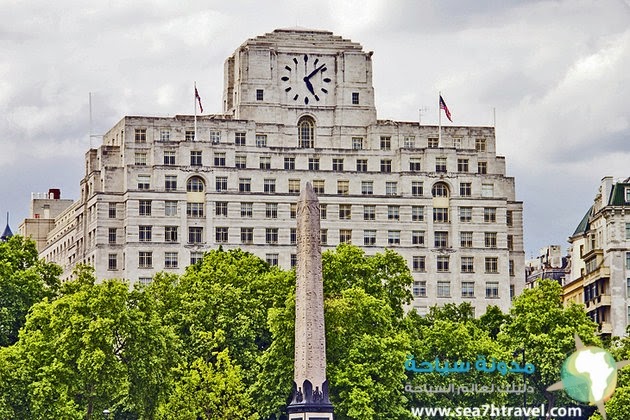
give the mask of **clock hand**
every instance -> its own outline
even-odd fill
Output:
[[[305,81],[307,79],[309,79],[315,75],[317,73],[323,68],[327,65],[323,64],[322,65],[312,71],[309,75],[305,77]]]
[[[304,80],[305,83],[307,88],[311,94],[315,95],[314,90],[314,88],[308,77],[305,77]]]

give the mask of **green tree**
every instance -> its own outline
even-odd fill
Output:
[[[562,288],[556,280],[542,279],[536,287],[526,290],[514,300],[509,319],[498,334],[498,339],[507,351],[518,351],[524,348],[526,361],[535,366],[535,372],[527,377],[528,384],[534,388],[535,392],[528,395],[528,405],[535,406],[544,403],[550,408],[556,405],[577,405],[561,391],[547,392],[547,387],[560,380],[561,367],[565,359],[576,350],[574,334],[578,335],[586,345],[602,346],[596,334],[597,326],[587,316],[582,306],[574,304],[565,307],[562,302]]]
[[[33,304],[45,298],[52,299],[57,295],[60,283],[58,277],[61,273],[60,267],[38,259],[38,254],[34,242],[19,236],[14,236],[5,242],[0,242],[0,346],[7,346],[16,342],[18,338],[18,333],[24,324],[26,315]]]

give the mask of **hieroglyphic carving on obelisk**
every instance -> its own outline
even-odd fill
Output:
[[[307,183],[301,194],[297,206],[297,247],[296,292],[294,387],[292,400],[287,410],[290,415],[290,420],[310,418],[309,413],[316,413],[320,419],[332,419],[333,409],[328,397],[328,383],[326,377],[326,350],[324,316],[324,306],[321,249],[320,238],[320,209],[317,197],[310,183]]]

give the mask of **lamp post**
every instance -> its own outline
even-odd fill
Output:
[[[524,387],[523,400],[523,419],[527,419],[527,417],[525,413],[525,409],[527,405],[527,395],[526,378],[526,374],[524,370],[523,372],[523,383]],[[526,363],[525,352],[525,347],[521,347],[523,348],[519,348],[513,352],[513,357],[516,358],[520,353],[522,357],[522,366],[524,367]]]
[[[103,415],[105,419],[106,420],[108,420],[110,415],[110,410],[106,409],[103,410]]]

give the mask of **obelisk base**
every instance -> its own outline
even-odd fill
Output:
[[[298,388],[294,381],[293,387],[292,400],[287,409],[289,416],[289,420],[333,420],[333,407],[329,400],[328,385],[328,380],[322,384],[322,391],[317,386],[314,391],[310,380],[305,380],[302,387]]]

